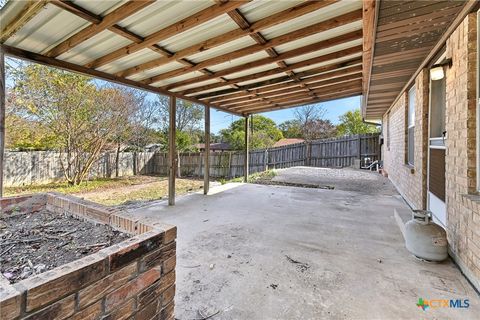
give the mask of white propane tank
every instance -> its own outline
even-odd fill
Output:
[[[414,210],[412,214],[412,219],[406,223],[405,227],[406,227],[405,233],[406,247],[412,254],[419,258],[430,261],[444,261],[448,256],[446,232],[443,228],[431,220],[431,212],[423,210]]]

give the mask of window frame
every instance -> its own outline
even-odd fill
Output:
[[[406,144],[405,148],[406,152],[405,160],[406,164],[413,167],[415,164],[415,160],[414,156],[415,152],[415,127],[416,91],[416,86],[412,85],[407,91],[406,112],[406,129],[405,131],[407,136],[405,140]],[[413,143],[412,150],[410,150],[410,145],[411,141]],[[413,99],[411,98],[413,94]]]

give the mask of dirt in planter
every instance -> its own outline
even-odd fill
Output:
[[[131,237],[131,235],[120,232],[107,225],[97,224],[79,219],[73,216],[57,214],[45,210],[40,212],[29,214],[23,214],[7,217],[1,217],[0,222],[0,270],[3,276],[12,284],[34,275],[39,274],[96,252],[102,249]]]

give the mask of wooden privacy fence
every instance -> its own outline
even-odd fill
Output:
[[[331,167],[346,167],[354,165],[355,160],[369,158],[373,161],[379,159],[380,153],[379,134],[367,134],[325,139],[273,148],[250,151],[249,174],[260,172],[270,169],[277,169],[298,166]],[[4,169],[4,180],[5,186],[15,186],[45,183],[63,179],[63,172],[61,166],[59,153],[47,151],[36,151],[34,152],[7,152],[5,156]],[[119,154],[119,176],[139,175],[167,175],[168,154],[161,152],[143,152],[139,153],[123,152]],[[215,178],[232,178],[244,176],[244,153],[240,151],[229,151],[227,152],[211,152],[210,157],[210,177]],[[179,168],[180,176],[187,177],[202,177],[204,173],[204,158],[203,153],[197,152],[179,154]],[[115,177],[116,172],[115,153],[103,153],[93,166],[89,178],[108,178]]]

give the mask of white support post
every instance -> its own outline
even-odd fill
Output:
[[[245,118],[245,149],[244,168],[244,181],[245,183],[248,182],[249,168],[249,137],[250,133],[249,122],[249,118],[247,115]]]

